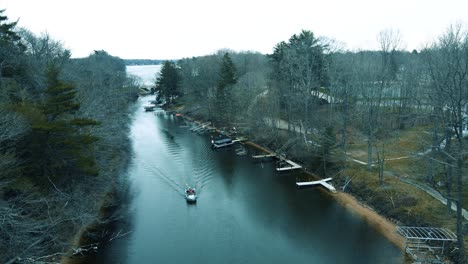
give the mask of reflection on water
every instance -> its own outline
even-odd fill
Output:
[[[132,222],[132,234],[117,240],[97,256],[95,263],[328,263],[401,263],[402,253],[363,221],[345,210],[329,197],[313,189],[299,190],[295,189],[295,174],[277,174],[272,163],[255,163],[246,155],[236,155],[235,148],[211,150],[209,138],[189,131],[183,120],[170,115],[156,115],[143,111],[140,107],[136,112],[131,134],[135,155],[129,173],[136,195],[133,201]],[[184,200],[183,191],[186,185],[195,186],[199,191],[198,203],[190,205]],[[140,106],[147,103],[148,98],[141,98]]]

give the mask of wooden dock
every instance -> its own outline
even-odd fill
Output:
[[[336,193],[336,188],[327,182],[332,180],[332,178],[327,178],[321,180],[306,182],[296,182],[297,187],[312,186],[317,185],[321,185],[333,193]]]
[[[247,141],[248,139],[244,137],[239,137],[241,138],[237,138],[233,139],[233,143],[241,143]]]
[[[279,166],[277,166],[276,171],[285,171],[297,169],[301,169],[303,167],[298,164],[292,161],[287,159],[283,156],[275,153],[270,153],[272,154],[256,155],[252,156],[253,159],[271,159],[275,158],[278,159]]]
[[[280,158],[280,162],[283,162],[287,164],[287,166],[283,166],[279,167],[276,168],[277,171],[284,171],[297,169],[301,169],[303,167],[298,164],[294,162],[283,157],[278,157]]]
[[[205,123],[193,126],[194,127],[190,128],[190,131],[197,132],[203,130],[205,130],[211,123],[212,122],[207,122]]]
[[[257,159],[261,159],[272,158],[276,157],[276,154],[269,154],[265,155],[253,155],[252,158]]]

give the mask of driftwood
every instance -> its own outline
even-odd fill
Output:
[[[19,260],[21,260],[21,255],[22,255],[31,248],[37,245],[43,241],[43,239],[42,238],[38,240],[31,244],[31,245],[18,255],[12,259],[6,262],[5,264],[12,264]]]
[[[40,239],[32,244],[25,250],[19,255],[12,259],[6,262],[5,264],[13,264],[17,262],[28,263],[37,263],[58,264],[61,262],[50,261],[57,257],[62,257],[68,254],[63,252],[58,252],[51,254],[39,257],[31,257],[23,259],[21,257],[27,250],[33,247],[42,242],[43,239]],[[93,253],[98,251],[100,243],[94,243],[86,245],[73,249],[71,253],[72,256],[80,255],[84,255],[89,253]],[[130,231],[123,233],[121,228],[117,233],[108,240],[108,242],[121,238],[127,235],[133,231]]]

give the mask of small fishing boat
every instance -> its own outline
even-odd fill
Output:
[[[185,189],[185,196],[188,203],[195,203],[197,199],[197,197],[196,190],[193,188],[189,187],[188,189]]]

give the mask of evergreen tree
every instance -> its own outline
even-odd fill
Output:
[[[220,89],[224,90],[228,86],[236,84],[237,80],[236,73],[236,68],[229,54],[225,52],[225,54],[222,61],[220,74],[220,78],[218,82],[218,89]]]
[[[25,141],[24,151],[23,155],[27,162],[26,169],[26,173],[33,176],[45,177],[49,179],[54,178],[60,178],[64,181],[76,173],[82,173],[94,175],[98,175],[98,171],[91,149],[92,144],[96,142],[97,138],[91,135],[85,128],[85,127],[99,124],[95,120],[76,117],[75,115],[80,106],[75,100],[76,92],[73,85],[60,81],[58,78],[59,70],[54,67],[50,67],[48,71],[48,86],[44,92],[44,101],[32,107],[24,106],[21,108],[22,112],[29,120],[31,127],[31,133]]]
[[[299,35],[294,34],[287,42],[281,42],[276,45],[274,49],[274,53],[270,56],[272,68],[271,83],[275,90],[279,96],[281,106],[285,111],[284,115],[288,124],[295,123],[302,123],[305,129],[305,133],[312,125],[312,121],[310,117],[313,116],[312,111],[315,111],[321,102],[319,97],[320,89],[327,86],[329,82],[328,71],[328,63],[325,54],[327,45],[318,38],[310,31],[303,30]]]
[[[180,96],[180,86],[181,78],[178,72],[178,70],[174,62],[170,61],[165,61],[162,68],[159,76],[156,81],[156,89],[159,93],[159,98],[164,98],[167,103],[172,103],[171,102],[176,96]]]
[[[6,16],[2,15],[5,10],[0,10],[0,41],[3,45],[4,42],[16,42],[20,40],[20,38],[16,33],[14,30],[15,26],[16,26],[17,22],[13,22],[9,23],[7,22],[8,18]]]
[[[220,77],[217,83],[216,98],[216,107],[218,111],[217,120],[219,122],[223,122],[226,118],[229,123],[231,120],[231,107],[230,98],[232,97],[231,92],[231,86],[237,83],[236,68],[231,58],[228,53],[225,53],[222,60],[220,72]]]
[[[19,69],[19,61],[18,56],[24,53],[25,48],[21,41],[21,37],[16,33],[15,28],[18,22],[8,22],[8,17],[3,15],[4,10],[0,10],[0,84],[1,82],[1,77],[11,77],[17,73]]]

